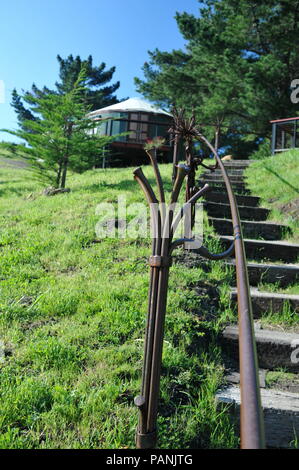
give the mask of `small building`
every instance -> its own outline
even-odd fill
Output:
[[[295,118],[290,118],[270,121],[272,125],[272,140],[271,147],[273,155],[277,153],[289,150],[293,148],[299,148],[299,117],[293,117]]]
[[[97,122],[93,132],[99,135],[115,136],[115,140],[109,146],[108,158],[104,159],[100,166],[116,166],[123,167],[148,163],[148,158],[145,153],[144,148],[144,144],[148,141],[156,137],[160,137],[164,139],[164,144],[158,149],[158,157],[160,161],[167,162],[172,160],[172,153],[173,143],[168,131],[172,124],[172,115],[169,113],[150,104],[145,101],[138,98],[131,98],[127,100],[89,113],[89,116]],[[118,135],[125,133],[125,135]]]

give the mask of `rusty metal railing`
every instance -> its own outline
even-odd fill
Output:
[[[245,250],[239,213],[238,208],[230,180],[226,171],[225,167],[218,154],[213,147],[201,133],[196,128],[195,133],[195,138],[205,143],[211,150],[221,171],[225,184],[228,196],[230,206],[234,236],[234,245],[236,265],[236,274],[238,298],[239,353],[240,383],[241,398],[240,415],[241,443],[241,448],[246,449],[255,449],[264,448],[265,444],[263,416],[261,402],[258,372],[258,363],[254,330],[252,307]]]
[[[173,240],[175,229],[185,214],[188,205],[192,205],[209,190],[208,184],[199,189],[194,186],[194,174],[188,178],[194,170],[194,161],[191,151],[193,138],[208,146],[217,161],[214,166],[202,165],[211,170],[220,169],[225,183],[231,210],[234,235],[234,241],[228,250],[218,254],[211,253],[203,245],[195,251],[206,258],[214,260],[224,259],[235,251],[238,300],[239,350],[241,400],[240,422],[241,434],[241,449],[256,449],[264,447],[264,433],[258,374],[258,365],[254,333],[252,309],[245,251],[239,214],[237,204],[227,172],[217,152],[196,127],[194,117],[188,122],[181,113],[174,116],[174,127],[169,130],[175,135],[175,148],[180,138],[185,138],[186,154],[189,165],[177,165],[176,153],[174,157],[173,186],[169,205],[165,207],[165,197],[163,185],[154,149],[147,151],[154,171],[159,194],[159,200],[140,167],[134,171],[134,177],[141,187],[150,206],[154,230],[151,256],[149,260],[150,270],[150,282],[146,333],[141,393],[134,401],[140,411],[136,437],[136,447],[142,449],[155,447],[157,438],[157,416],[164,330],[169,272],[173,250],[191,240],[187,238]],[[187,176],[187,200],[174,220],[174,206],[177,202],[181,188]],[[198,158],[196,165],[203,164]],[[193,186],[188,186],[190,180]]]

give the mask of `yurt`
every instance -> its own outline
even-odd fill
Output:
[[[96,123],[94,129],[94,133],[101,135],[115,136],[115,140],[109,145],[109,151],[104,159],[99,157],[100,166],[117,166],[121,167],[138,165],[149,162],[145,153],[144,148],[145,143],[157,137],[164,139],[163,144],[158,151],[158,159],[162,162],[167,162],[172,160],[172,148],[173,144],[172,139],[168,131],[172,124],[172,116],[170,113],[158,108],[139,98],[131,98],[122,102],[94,111],[88,114]]]

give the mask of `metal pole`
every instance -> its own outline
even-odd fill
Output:
[[[175,134],[174,141],[173,160],[173,166],[172,183],[174,184],[176,177],[178,161],[178,155],[179,139],[179,135],[177,134]]]
[[[274,155],[275,154],[276,144],[277,126],[277,125],[278,124],[274,123],[272,125],[272,132],[271,149],[272,155]]]
[[[190,169],[187,165],[179,165],[177,169],[177,175],[174,183],[169,206],[163,213],[161,204],[158,208],[158,201],[148,181],[139,167],[134,172],[134,177],[141,187],[149,204],[155,208],[151,211],[154,222],[154,240],[152,246],[152,255],[149,260],[150,270],[150,284],[148,306],[148,316],[146,332],[142,378],[141,395],[135,398],[135,403],[140,410],[139,421],[136,436],[136,446],[141,449],[154,448],[156,444],[157,436],[156,426],[160,384],[161,367],[163,344],[169,273],[169,269],[171,265],[171,255],[174,248],[182,244],[184,240],[172,242],[174,232],[173,227],[173,211],[185,178]],[[162,181],[156,159],[155,152],[148,152],[153,166],[160,196],[163,202],[165,201]],[[194,201],[207,191],[207,185],[193,197]],[[184,215],[183,209],[180,216]]]

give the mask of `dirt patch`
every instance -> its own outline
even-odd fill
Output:
[[[278,206],[278,209],[282,212],[291,216],[296,220],[299,220],[299,198],[284,204]]]
[[[58,320],[54,318],[50,318],[50,319],[39,320],[28,322],[24,322],[22,326],[24,330],[33,330],[48,325],[52,325],[56,323],[57,323]]]
[[[195,309],[189,311],[194,315],[201,321],[212,321],[219,316],[220,306],[220,294],[218,288],[209,283],[200,280],[195,283],[190,283],[187,288],[192,292],[198,297],[197,304]]]
[[[6,158],[0,157],[0,167],[4,168],[7,167],[13,167],[18,169],[22,169],[28,166],[27,162],[23,161],[10,159]]]
[[[211,271],[211,267],[207,260],[201,256],[195,253],[194,253],[186,251],[181,253],[176,253],[173,257],[173,264],[177,264],[182,265],[182,264],[186,267],[190,269],[195,268],[199,268],[199,267],[205,272],[209,272]]]

